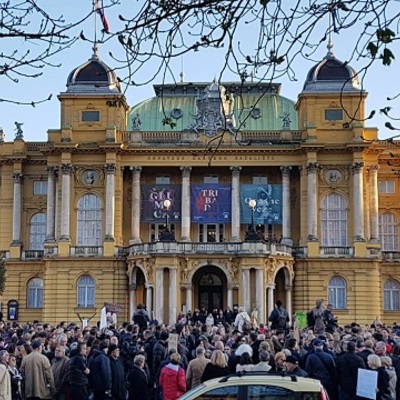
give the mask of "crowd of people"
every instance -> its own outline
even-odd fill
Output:
[[[331,400],[345,400],[356,399],[358,369],[376,370],[378,379],[376,390],[377,400],[400,400],[400,327],[396,324],[386,325],[378,321],[362,327],[355,322],[340,327],[330,307],[325,308],[322,300],[317,300],[315,308],[308,315],[308,327],[301,329],[290,324],[290,317],[279,299],[269,317],[269,324],[261,324],[243,308],[209,311],[203,310],[179,314],[177,322],[170,326],[150,320],[144,305],[139,305],[133,316],[133,321],[100,329],[96,326],[85,326],[61,322],[55,326],[37,321],[25,324],[0,322],[0,400],[46,399],[61,400],[154,400],[173,400],[207,380],[241,372],[261,371],[288,374],[319,379],[328,393]],[[177,338],[172,346],[171,337]]]

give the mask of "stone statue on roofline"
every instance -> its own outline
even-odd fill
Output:
[[[17,122],[16,120],[15,124],[16,128],[15,130],[16,130],[15,140],[20,140],[24,138],[23,135],[23,131],[21,127],[22,127],[23,123]]]

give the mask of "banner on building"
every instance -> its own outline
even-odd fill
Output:
[[[245,184],[241,186],[241,224],[251,224],[252,220],[252,214],[253,212],[249,204],[250,200],[253,199],[256,201],[256,205],[254,209],[254,221],[255,225],[259,224],[282,225],[282,186],[270,184],[266,185],[257,185]]]
[[[141,185],[141,222],[149,222],[162,223],[166,221],[166,212],[168,212],[168,223],[175,223],[181,221],[181,185]],[[167,211],[163,202],[168,199],[171,203]]]
[[[202,184],[200,185],[191,185],[191,221],[195,223],[231,223],[231,185],[211,184]]]

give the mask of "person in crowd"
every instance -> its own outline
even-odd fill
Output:
[[[161,362],[167,358],[168,341],[169,333],[166,331],[162,331],[160,335],[160,339],[155,343],[153,350],[153,378],[157,377]]]
[[[388,382],[391,399],[395,400],[396,398],[396,392],[397,382],[398,378],[395,370],[393,366],[392,358],[388,356],[383,356],[385,357],[381,357],[381,363],[382,365],[385,369],[389,377],[389,384]]]
[[[162,368],[159,381],[159,385],[162,391],[162,400],[175,400],[181,396],[186,392],[186,381],[185,372],[183,368],[179,366],[180,360],[181,362],[181,357],[179,353],[176,352],[170,355],[170,361],[167,365]]]
[[[110,344],[108,348],[108,356],[110,360],[111,377],[112,385],[111,389],[111,393],[113,400],[126,400],[126,389],[125,374],[124,365],[120,357],[120,350],[116,344]]]
[[[259,351],[259,359],[260,361],[256,364],[254,366],[253,371],[263,371],[267,372],[271,370],[272,367],[269,364],[270,357],[270,353],[268,351],[262,350],[263,351]]]
[[[251,323],[250,318],[244,307],[240,307],[239,310],[238,314],[237,314],[234,322],[234,326],[236,327],[238,331],[242,333],[248,325],[252,324]]]
[[[12,399],[13,400],[20,400],[23,398],[22,387],[23,377],[17,367],[17,360],[15,354],[11,354],[9,358],[8,365],[8,370],[10,374],[11,379]],[[1,386],[1,382],[0,380],[0,384]]]
[[[324,317],[325,311],[324,302],[321,298],[316,300],[316,305],[312,311],[313,321],[314,319],[314,324],[313,329],[315,334],[318,335],[323,334],[325,330]]]
[[[268,319],[271,324],[271,329],[287,331],[289,324],[289,315],[287,311],[283,308],[281,300],[277,300],[275,304],[275,308],[271,313]]]
[[[89,361],[90,377],[90,382],[92,390],[93,390],[94,400],[104,400],[109,397],[111,397],[112,381],[110,361],[106,354],[108,350],[108,344],[106,341],[102,341],[99,346],[99,349],[94,349],[91,356]]]
[[[21,371],[25,377],[25,398],[28,399],[32,398],[47,399],[51,399],[55,388],[53,372],[52,373],[51,365],[47,357],[42,354],[43,346],[40,341],[32,341],[32,347],[33,351],[23,359],[21,366]]]
[[[87,356],[87,346],[86,342],[78,343],[77,347],[70,352],[70,360],[67,365],[67,371],[65,381],[67,389],[67,400],[87,400],[88,394],[88,387],[89,383],[88,378],[90,371],[87,365],[86,354]]]
[[[144,304],[138,304],[137,309],[134,313],[133,316],[133,322],[138,325],[141,332],[142,332],[147,328],[150,321],[150,319],[148,313]]]
[[[299,362],[297,358],[289,354],[286,358],[286,371],[291,374],[296,376],[303,377],[308,377],[308,375],[306,371],[299,367]]]
[[[344,354],[337,358],[336,363],[337,382],[339,386],[339,400],[347,400],[355,398],[356,395],[358,372],[359,369],[365,369],[365,365],[363,359],[356,355],[355,351],[356,347],[356,343],[353,341],[349,341],[347,345],[347,350]]]
[[[279,372],[285,371],[286,369],[286,354],[282,351],[275,353],[274,360],[275,364],[272,368],[272,371]]]
[[[7,366],[2,363],[0,363],[0,399],[5,400],[12,400],[12,392],[11,377],[9,372]]]
[[[254,370],[254,365],[251,357],[249,353],[245,352],[241,354],[239,363],[236,366],[236,372],[248,371],[247,372]]]
[[[55,355],[51,362],[54,377],[55,385],[55,389],[53,395],[53,400],[66,400],[66,392],[65,381],[67,369],[68,368],[69,358],[65,354],[65,347],[58,345],[55,350]]]
[[[313,347],[314,351],[308,354],[306,361],[305,370],[308,373],[309,377],[320,380],[323,385],[327,391],[330,399],[333,400],[337,399],[336,372],[336,365],[332,354],[324,351],[323,349],[324,343],[319,339],[315,339],[313,342]]]
[[[377,371],[378,375],[377,384],[377,389],[376,400],[387,400],[391,399],[389,383],[389,379],[390,379],[389,375],[383,366],[382,367],[381,359],[377,354],[372,354],[368,356],[367,362],[371,370]]]
[[[201,378],[201,383],[211,379],[219,377],[227,376],[230,372],[223,352],[219,350],[214,350],[211,357],[210,362],[206,366],[204,370],[203,374]]]
[[[202,347],[198,347],[196,350],[196,358],[190,361],[186,373],[186,378],[187,386],[188,390],[192,389],[198,386],[201,382],[201,378],[206,367],[210,360],[205,357],[205,349]]]
[[[133,365],[128,374],[127,378],[128,400],[149,400],[147,388],[148,386],[149,378],[146,374],[144,369],[145,363],[145,356],[139,354],[135,356],[133,361]]]

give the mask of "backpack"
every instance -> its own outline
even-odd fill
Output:
[[[277,313],[276,326],[278,329],[286,329],[287,325],[287,316],[286,311],[279,307],[276,309]]]

